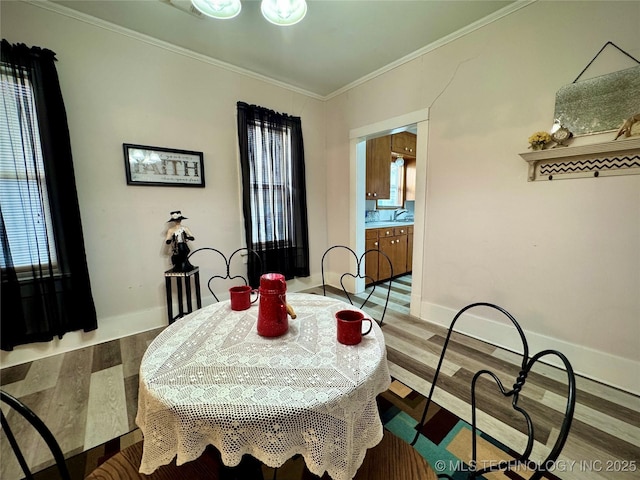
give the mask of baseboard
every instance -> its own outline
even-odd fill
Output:
[[[636,395],[640,395],[640,377],[637,372],[640,371],[640,362],[635,361],[591,348],[546,336],[532,331],[525,330],[526,337],[529,344],[530,355],[546,349],[551,349],[560,351],[569,359],[576,374],[584,377]],[[456,331],[511,351],[515,346],[514,329],[507,325],[473,314],[469,313],[462,316],[457,323]],[[449,308],[427,302],[423,302],[420,306],[420,318],[448,328],[457,311]],[[464,320],[473,318],[472,322]],[[557,367],[561,364],[558,359]]]

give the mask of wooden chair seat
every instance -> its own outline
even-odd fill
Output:
[[[353,480],[437,480],[437,475],[428,463],[413,446],[385,429],[382,441],[377,445],[368,451],[362,464]],[[305,469],[304,480],[317,480],[317,477]],[[331,480],[326,473],[321,480]]]
[[[387,430],[385,430],[383,440],[376,446],[368,451],[363,463],[353,480],[437,480],[437,475],[429,464],[414,447]]]
[[[193,461],[177,466],[174,459],[171,463],[160,467],[150,475],[139,473],[143,450],[143,442],[141,441],[130,446],[111,457],[87,476],[85,480],[132,480],[143,479],[150,480],[203,479],[216,480],[220,478],[221,463],[218,452],[214,449],[206,449],[201,457]]]

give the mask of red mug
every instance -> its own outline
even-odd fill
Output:
[[[250,308],[251,304],[256,302],[258,298],[257,291],[253,290],[251,286],[234,286],[229,289],[230,297],[231,309],[238,311],[245,310]],[[251,293],[255,293],[256,295],[255,299],[251,300]]]
[[[337,339],[341,344],[350,345],[355,345],[360,343],[363,335],[367,335],[372,330],[372,321],[370,318],[366,318],[362,312],[351,310],[340,310],[335,315],[337,323]],[[362,324],[363,320],[369,322],[369,327],[367,331],[363,333],[362,330]]]

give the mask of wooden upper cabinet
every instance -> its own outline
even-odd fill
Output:
[[[409,132],[401,132],[391,136],[392,138],[392,144],[391,148],[392,152],[399,154],[404,155],[415,157],[416,155],[416,135]]]
[[[390,199],[390,172],[391,150],[391,136],[387,135],[366,141],[366,200]]]

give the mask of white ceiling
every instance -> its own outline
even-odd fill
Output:
[[[356,83],[386,70],[446,41],[487,23],[529,3],[532,0],[416,0],[412,1],[324,0],[308,0],[308,14],[300,23],[289,27],[278,27],[267,22],[260,14],[260,0],[242,0],[242,10],[239,16],[229,20],[218,20],[190,13],[190,0],[51,0],[50,7],[59,10],[57,5],[63,5],[62,12],[86,19],[85,15],[143,34],[240,69],[272,79],[319,98],[326,98]]]

